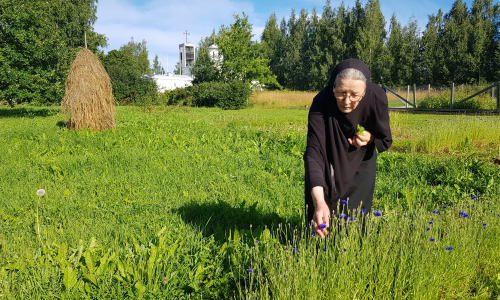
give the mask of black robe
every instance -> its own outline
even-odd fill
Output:
[[[379,152],[385,151],[392,145],[392,138],[389,124],[388,103],[387,96],[383,89],[370,81],[370,71],[366,64],[356,59],[348,59],[339,63],[332,72],[328,86],[315,96],[309,112],[308,123],[307,145],[304,157],[306,168],[305,193],[306,203],[309,207],[309,212],[314,211],[311,193],[312,186],[321,186],[325,188],[325,199],[332,211],[336,206],[336,201],[348,191],[363,160],[367,160],[373,155],[375,148]],[[336,77],[341,71],[348,68],[353,68],[361,71],[365,76],[367,80],[365,95],[355,109],[347,114],[340,111],[333,93],[333,88]],[[349,144],[348,139],[355,136],[358,124],[362,126],[373,135],[374,140],[366,146],[357,148]],[[308,156],[316,161],[322,168],[323,178],[310,177],[308,173],[307,158]]]

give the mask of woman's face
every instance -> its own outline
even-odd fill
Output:
[[[361,80],[356,79],[342,78],[338,78],[335,83],[335,87],[333,90],[338,106],[341,112],[346,113],[350,113],[356,108],[363,97],[365,92],[366,86],[365,82]]]

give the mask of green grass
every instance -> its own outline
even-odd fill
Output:
[[[338,290],[324,288],[328,284],[336,285],[347,269],[338,270],[319,254],[327,254],[334,264],[342,234],[329,244],[327,253],[317,252],[317,246],[309,246],[300,260],[294,261],[294,256],[282,256],[290,269],[276,269],[269,260],[291,249],[286,242],[303,235],[300,243],[319,243],[307,235],[303,225],[303,186],[304,174],[302,158],[306,143],[307,109],[251,109],[236,111],[200,108],[157,108],[145,110],[132,107],[117,107],[117,129],[103,132],[69,131],[63,127],[64,117],[58,114],[58,108],[0,107],[0,185],[0,230],[5,251],[0,257],[0,294],[7,298],[105,298],[143,297],[153,299],[179,299],[192,297],[215,298],[250,297],[265,298],[270,292],[273,299],[303,298],[306,292],[325,298]],[[434,119],[433,124],[445,122],[450,116],[390,114],[397,150],[379,155],[374,207],[386,212],[419,209],[419,215],[429,215],[427,211],[443,205],[457,205],[439,217],[441,230],[453,232],[457,247],[451,253],[437,247],[434,257],[421,247],[408,246],[410,235],[383,245],[397,251],[387,251],[384,257],[400,261],[391,265],[385,260],[372,260],[370,264],[382,263],[372,275],[350,275],[351,285],[365,298],[389,299],[403,291],[410,298],[428,298],[431,292],[423,289],[442,290],[440,297],[483,297],[497,295],[498,253],[498,208],[500,171],[491,161],[498,153],[500,131],[495,127],[484,133],[479,128],[469,144],[460,146],[464,139],[434,125],[433,131],[458,144],[443,152],[439,146],[430,146],[429,151],[419,146],[423,138],[415,127],[428,125],[424,119]],[[488,232],[471,234],[472,226],[460,227],[464,220],[456,218],[456,209],[480,194],[482,201],[473,201],[474,216],[482,216],[488,225]],[[36,234],[36,190],[41,188],[47,192],[40,202],[41,247]],[[382,220],[401,231],[407,228],[403,220],[384,213]],[[245,269],[256,263],[267,275],[261,278],[249,276]],[[271,245],[267,252],[253,255],[255,238]],[[377,235],[370,235],[363,246],[373,250],[372,239],[392,238],[379,230]],[[311,276],[334,277],[310,287],[306,284]],[[454,269],[445,269],[446,257],[464,261]],[[432,259],[438,267],[433,271],[418,258]],[[286,226],[297,227],[300,233],[282,233]],[[415,282],[416,278],[424,275],[433,277],[434,281]],[[352,259],[367,262],[371,257],[356,254]],[[395,270],[401,270],[401,281],[389,277]],[[287,272],[294,280],[284,281],[278,272]],[[489,139],[487,146],[477,147],[476,140]],[[306,270],[305,265],[318,267],[321,271]],[[354,234],[349,236],[349,243],[357,243]],[[495,125],[500,117],[488,116]],[[289,293],[273,293],[287,287]],[[421,228],[427,219],[417,219]],[[465,257],[468,250],[478,256]],[[292,285],[300,291],[291,293]],[[314,255],[312,262],[305,259]]]

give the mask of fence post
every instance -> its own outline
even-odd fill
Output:
[[[496,90],[497,94],[497,110],[499,110],[500,112],[500,82],[497,82]]]
[[[413,105],[415,109],[416,107],[416,84],[414,84],[413,89]]]
[[[454,100],[454,83],[452,83],[451,90],[451,94],[450,105],[450,109],[452,108]]]
[[[430,84],[428,84],[428,94],[430,97]]]
[[[407,94],[406,99],[407,103],[405,103],[406,108],[408,108],[409,96],[410,87],[408,84],[407,89]]]

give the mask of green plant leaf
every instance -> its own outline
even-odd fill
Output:
[[[77,282],[77,272],[69,265],[63,269],[64,276],[63,274],[63,283],[67,291],[70,291]]]

